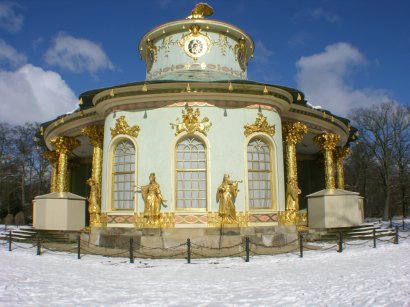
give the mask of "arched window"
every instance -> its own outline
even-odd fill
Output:
[[[112,195],[113,203],[113,209],[126,210],[131,210],[134,208],[135,182],[135,148],[133,143],[129,140],[121,140],[115,147],[114,152],[112,181],[113,179],[113,191]]]
[[[272,208],[272,188],[271,175],[272,171],[270,146],[266,141],[259,137],[255,137],[250,140],[247,147],[248,178],[249,206],[250,209],[268,209]]]
[[[206,209],[206,189],[207,185],[206,176],[207,171],[206,158],[206,148],[204,143],[198,138],[192,137],[188,137],[177,143],[176,148],[176,208],[181,210],[186,209]]]

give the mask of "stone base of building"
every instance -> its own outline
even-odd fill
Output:
[[[325,189],[309,195],[307,196],[308,200],[308,218],[309,222],[308,224],[309,228],[333,228],[358,226],[362,224],[364,219],[363,206],[363,197],[359,196],[359,193],[338,189]]]
[[[237,253],[245,252],[245,245],[246,237],[250,238],[251,250],[257,251],[262,254],[282,253],[294,249],[297,245],[298,235],[295,224],[291,226],[233,227],[209,228],[136,228],[92,227],[89,233],[82,233],[82,240],[87,242],[91,245],[97,245],[101,247],[120,249],[129,249],[131,237],[137,254],[135,256],[148,257],[150,256],[155,257],[159,256],[172,257],[178,255],[184,257],[187,249],[187,241],[189,238],[192,249],[192,253],[198,257],[227,256],[237,255]]]
[[[33,201],[33,224],[34,228],[44,230],[55,230],[74,231],[78,231],[85,227],[86,202],[86,198],[67,192],[56,192],[38,196]]]

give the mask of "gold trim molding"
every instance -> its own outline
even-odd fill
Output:
[[[284,211],[278,212],[278,221],[279,225],[297,225],[298,228],[304,226],[305,228],[308,224],[308,217],[307,213],[304,213],[300,211],[292,210],[288,210]]]
[[[212,124],[206,116],[201,121],[199,120],[200,112],[198,107],[195,111],[192,107],[185,106],[185,110],[182,110],[182,123],[178,117],[175,123],[170,123],[171,129],[175,129],[175,136],[183,132],[191,133],[198,132],[203,134],[206,136]]]
[[[264,132],[271,136],[274,136],[275,132],[275,125],[269,125],[267,121],[267,118],[260,112],[259,112],[254,124],[246,124],[244,127],[244,135],[247,136],[251,135],[253,133],[260,132]]]
[[[116,120],[116,124],[114,128],[110,128],[112,137],[114,137],[118,135],[128,135],[137,138],[140,131],[140,127],[137,125],[130,127],[128,123],[126,122],[125,117],[126,116],[119,116],[121,117]]]
[[[249,224],[249,213],[247,212],[237,212],[236,215],[236,223],[230,224],[224,224],[222,222],[222,218],[219,214],[219,212],[208,212],[208,227],[220,227],[223,225],[226,227],[232,226],[233,227],[247,227]]]
[[[137,228],[174,228],[175,226],[175,213],[173,212],[160,213],[160,217],[158,221],[154,224],[150,223],[147,222],[147,218],[145,217],[143,212],[139,213],[135,213],[134,216],[135,221],[133,225]]]

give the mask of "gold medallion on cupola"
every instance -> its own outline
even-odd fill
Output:
[[[205,34],[201,33],[201,29],[200,29],[199,25],[192,25],[189,30],[190,33],[187,34],[182,37],[179,43],[180,47],[184,50],[186,54],[196,60],[204,55],[210,51],[211,41],[209,37]]]

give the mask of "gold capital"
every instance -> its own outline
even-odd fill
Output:
[[[92,146],[102,148],[103,146],[104,131],[104,127],[101,125],[93,125],[86,127],[81,130],[81,133],[89,137],[89,141]]]
[[[291,144],[295,145],[301,142],[301,141],[308,130],[306,124],[299,122],[287,122],[282,125],[283,139],[285,144]]]
[[[313,140],[316,143],[324,150],[330,150],[330,151],[334,150],[337,144],[340,140],[340,136],[332,133],[323,133],[314,137]]]
[[[68,154],[74,149],[80,145],[80,141],[72,137],[63,136],[61,137],[55,137],[50,140],[51,143],[54,147],[58,155],[62,154],[60,153]]]
[[[334,151],[334,156],[336,160],[341,160],[343,161],[350,152],[350,149],[347,147],[345,147],[337,146]]]
[[[43,153],[43,157],[48,160],[51,165],[52,163],[52,165],[57,163],[58,161],[58,156],[56,152],[57,151],[47,151]]]

